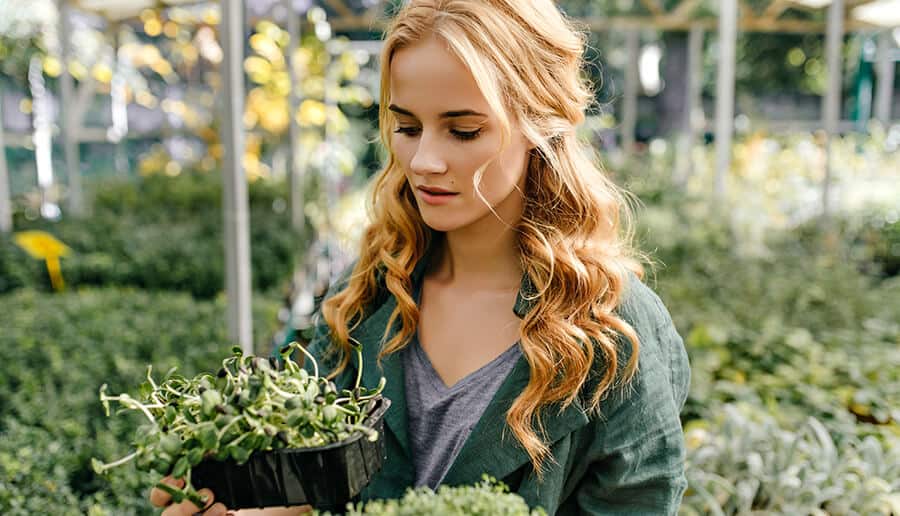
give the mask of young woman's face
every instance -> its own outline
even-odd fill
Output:
[[[501,144],[501,134],[497,119],[478,87],[470,71],[438,38],[434,37],[397,51],[393,56],[390,73],[390,109],[396,118],[391,141],[391,147],[415,195],[419,210],[426,224],[434,230],[448,232],[472,227],[488,217],[496,219],[491,210],[477,194],[473,182],[476,170],[497,155]],[[512,140],[504,152],[485,169],[479,188],[484,198],[505,222],[514,224],[521,215],[523,203],[522,195],[530,145],[516,126],[512,126]],[[450,192],[444,195],[426,193],[429,189]]]

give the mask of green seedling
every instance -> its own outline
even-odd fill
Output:
[[[100,387],[99,396],[108,417],[111,402],[117,402],[123,411],[137,411],[148,420],[138,431],[133,442],[134,452],[108,464],[93,458],[92,468],[101,475],[118,466],[134,461],[139,469],[185,479],[185,487],[181,489],[159,482],[156,487],[169,493],[175,502],[187,500],[202,507],[205,501],[191,483],[191,469],[206,459],[223,460],[232,459],[239,464],[245,463],[255,451],[312,448],[343,441],[358,433],[375,442],[379,435],[366,421],[377,405],[376,399],[385,387],[385,378],[373,390],[360,386],[361,375],[357,376],[354,388],[339,391],[333,382],[320,376],[317,362],[299,343],[293,342],[280,350],[283,366],[279,369],[275,360],[245,355],[236,346],[216,375],[205,373],[189,379],[169,371],[161,383],[155,382],[150,366],[138,398],[125,394],[109,395],[105,384]],[[290,358],[296,350],[312,361],[314,373],[310,374]],[[361,351],[357,346],[356,351],[361,365]]]

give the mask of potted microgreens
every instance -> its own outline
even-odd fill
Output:
[[[281,361],[244,355],[236,347],[216,375],[205,373],[189,379],[170,371],[161,383],[154,381],[150,366],[138,400],[128,394],[108,395],[105,383],[100,389],[100,399],[109,416],[109,402],[116,401],[125,410],[140,411],[148,421],[135,433],[134,452],[107,465],[94,458],[93,469],[99,474],[133,460],[140,470],[186,479],[183,490],[160,482],[155,486],[171,494],[175,502],[187,499],[202,507],[204,501],[196,490],[206,487],[214,491],[216,499],[232,509],[309,504],[324,508],[339,508],[356,497],[383,463],[384,448],[382,439],[383,417],[390,401],[381,397],[385,379],[373,390],[360,387],[361,374],[357,374],[355,388],[338,391],[334,383],[320,376],[315,359],[295,341],[280,350]],[[310,374],[290,358],[296,350],[312,361],[314,372]],[[361,365],[361,349],[356,350]]]

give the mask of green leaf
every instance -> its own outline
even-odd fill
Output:
[[[201,410],[205,417],[212,417],[216,412],[216,407],[222,403],[222,399],[221,395],[217,390],[210,389],[203,392],[201,396],[202,403]]]
[[[173,457],[178,455],[180,453],[182,446],[182,441],[178,436],[169,434],[163,436],[160,440],[160,448],[166,453]]]
[[[173,467],[171,475],[175,478],[184,478],[191,466],[189,461],[188,461],[187,457],[181,457],[175,464],[175,466]]]
[[[231,456],[238,464],[242,464],[246,462],[249,458],[252,451],[239,445],[231,447]]]
[[[99,460],[95,458],[92,458],[91,461],[92,468],[94,472],[100,475],[105,475],[106,471],[104,463]]]
[[[214,426],[206,426],[199,431],[197,436],[203,448],[207,450],[215,450],[219,445],[217,432]]]
[[[204,456],[204,450],[198,448],[194,448],[189,451],[186,456],[188,461],[192,467],[197,465],[203,460]]]

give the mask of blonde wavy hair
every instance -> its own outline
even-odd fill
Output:
[[[373,223],[365,230],[359,258],[345,288],[324,302],[322,312],[341,356],[335,375],[350,363],[351,333],[366,316],[366,307],[385,286],[398,301],[384,335],[380,358],[404,348],[415,333],[419,314],[412,292],[411,273],[436,235],[421,219],[413,193],[390,145],[395,118],[389,110],[391,61],[396,51],[432,36],[441,37],[470,70],[503,130],[503,149],[510,141],[513,120],[535,148],[530,151],[522,217],[515,227],[522,266],[535,289],[529,296],[534,305],[521,322],[520,345],[530,367],[530,382],[513,403],[506,416],[508,426],[528,454],[539,475],[551,445],[542,438],[541,411],[550,407],[564,408],[578,399],[585,400],[587,410],[595,411],[608,389],[630,380],[637,367],[639,341],[635,330],[615,313],[630,270],[642,277],[642,267],[632,246],[631,213],[625,195],[603,174],[588,148],[577,142],[575,128],[582,123],[593,94],[581,75],[585,39],[559,11],[551,0],[410,0],[392,20],[386,32],[381,62],[380,135],[389,152],[386,165],[374,180],[370,209]],[[625,336],[633,346],[626,364],[617,346],[619,336]],[[399,319],[401,325],[392,339],[386,340]],[[587,397],[583,391],[588,381],[594,387]],[[487,163],[475,176],[476,185]]]

